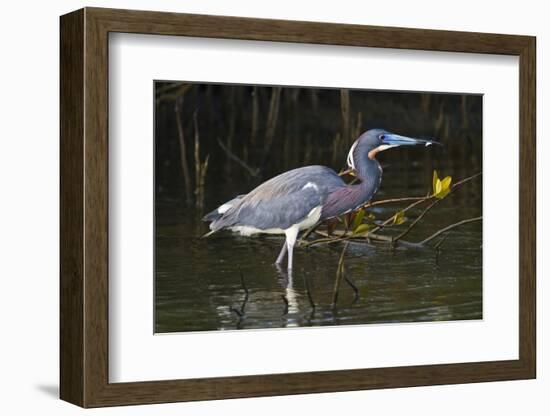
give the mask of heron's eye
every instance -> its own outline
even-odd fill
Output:
[[[384,139],[385,141],[386,136],[383,134],[379,136],[379,139],[383,141]]]

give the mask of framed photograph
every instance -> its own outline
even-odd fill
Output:
[[[92,407],[523,379],[536,377],[535,290],[535,37],[91,8],[61,16],[61,266],[60,345],[61,399],[85,407]]]

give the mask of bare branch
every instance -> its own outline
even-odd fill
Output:
[[[179,103],[180,102],[176,101],[175,108],[176,118],[178,131],[178,135],[180,148],[180,158],[182,170],[184,178],[185,186],[186,201],[189,206],[192,201],[192,191],[191,178],[187,158],[186,142],[185,139],[183,126],[182,121],[182,116]]]
[[[345,253],[349,243],[347,241],[342,250],[339,261],[337,270],[335,283],[333,293],[331,308],[334,309],[336,306],[337,301],[338,297],[340,282],[344,273],[344,259]]]
[[[438,236],[451,230],[457,227],[470,223],[482,220],[482,216],[481,216],[473,218],[467,219],[466,219],[450,225],[439,230],[435,233],[418,243],[420,245],[424,245],[428,243]]]
[[[392,203],[406,202],[415,201],[422,201],[426,199],[428,197],[403,197],[399,198],[392,198],[383,200],[371,201],[364,205],[363,208],[367,208],[380,205]]]
[[[242,167],[253,177],[258,177],[260,170],[261,169],[251,167],[245,162],[233,153],[224,145],[222,141],[218,138],[217,140],[219,145],[222,149],[226,153],[228,157],[236,162]]]
[[[424,209],[424,210],[408,227],[408,228],[401,233],[396,237],[393,239],[393,243],[399,240],[408,234],[417,223],[437,204],[443,200],[441,199],[435,199],[428,207]]]

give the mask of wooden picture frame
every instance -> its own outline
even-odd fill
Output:
[[[341,391],[536,378],[535,290],[535,216],[536,212],[535,167],[535,37],[523,36],[320,23],[93,8],[86,8],[61,16],[61,93],[61,151],[60,334],[60,395],[62,399],[83,407],[91,407]],[[288,42],[509,55],[519,56],[520,84],[520,167],[519,340],[519,360],[513,360],[280,374],[122,383],[110,383],[108,377],[108,67],[108,36],[112,32]]]

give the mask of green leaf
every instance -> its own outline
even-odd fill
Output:
[[[399,225],[403,224],[406,220],[403,211],[398,211],[394,216],[393,221],[393,225]]]
[[[365,216],[365,211],[364,209],[360,209],[360,210],[356,212],[352,225],[352,230],[356,230],[361,224]]]
[[[361,224],[356,228],[354,229],[353,234],[356,235],[364,233],[370,230],[371,229],[371,225],[367,224]]]

